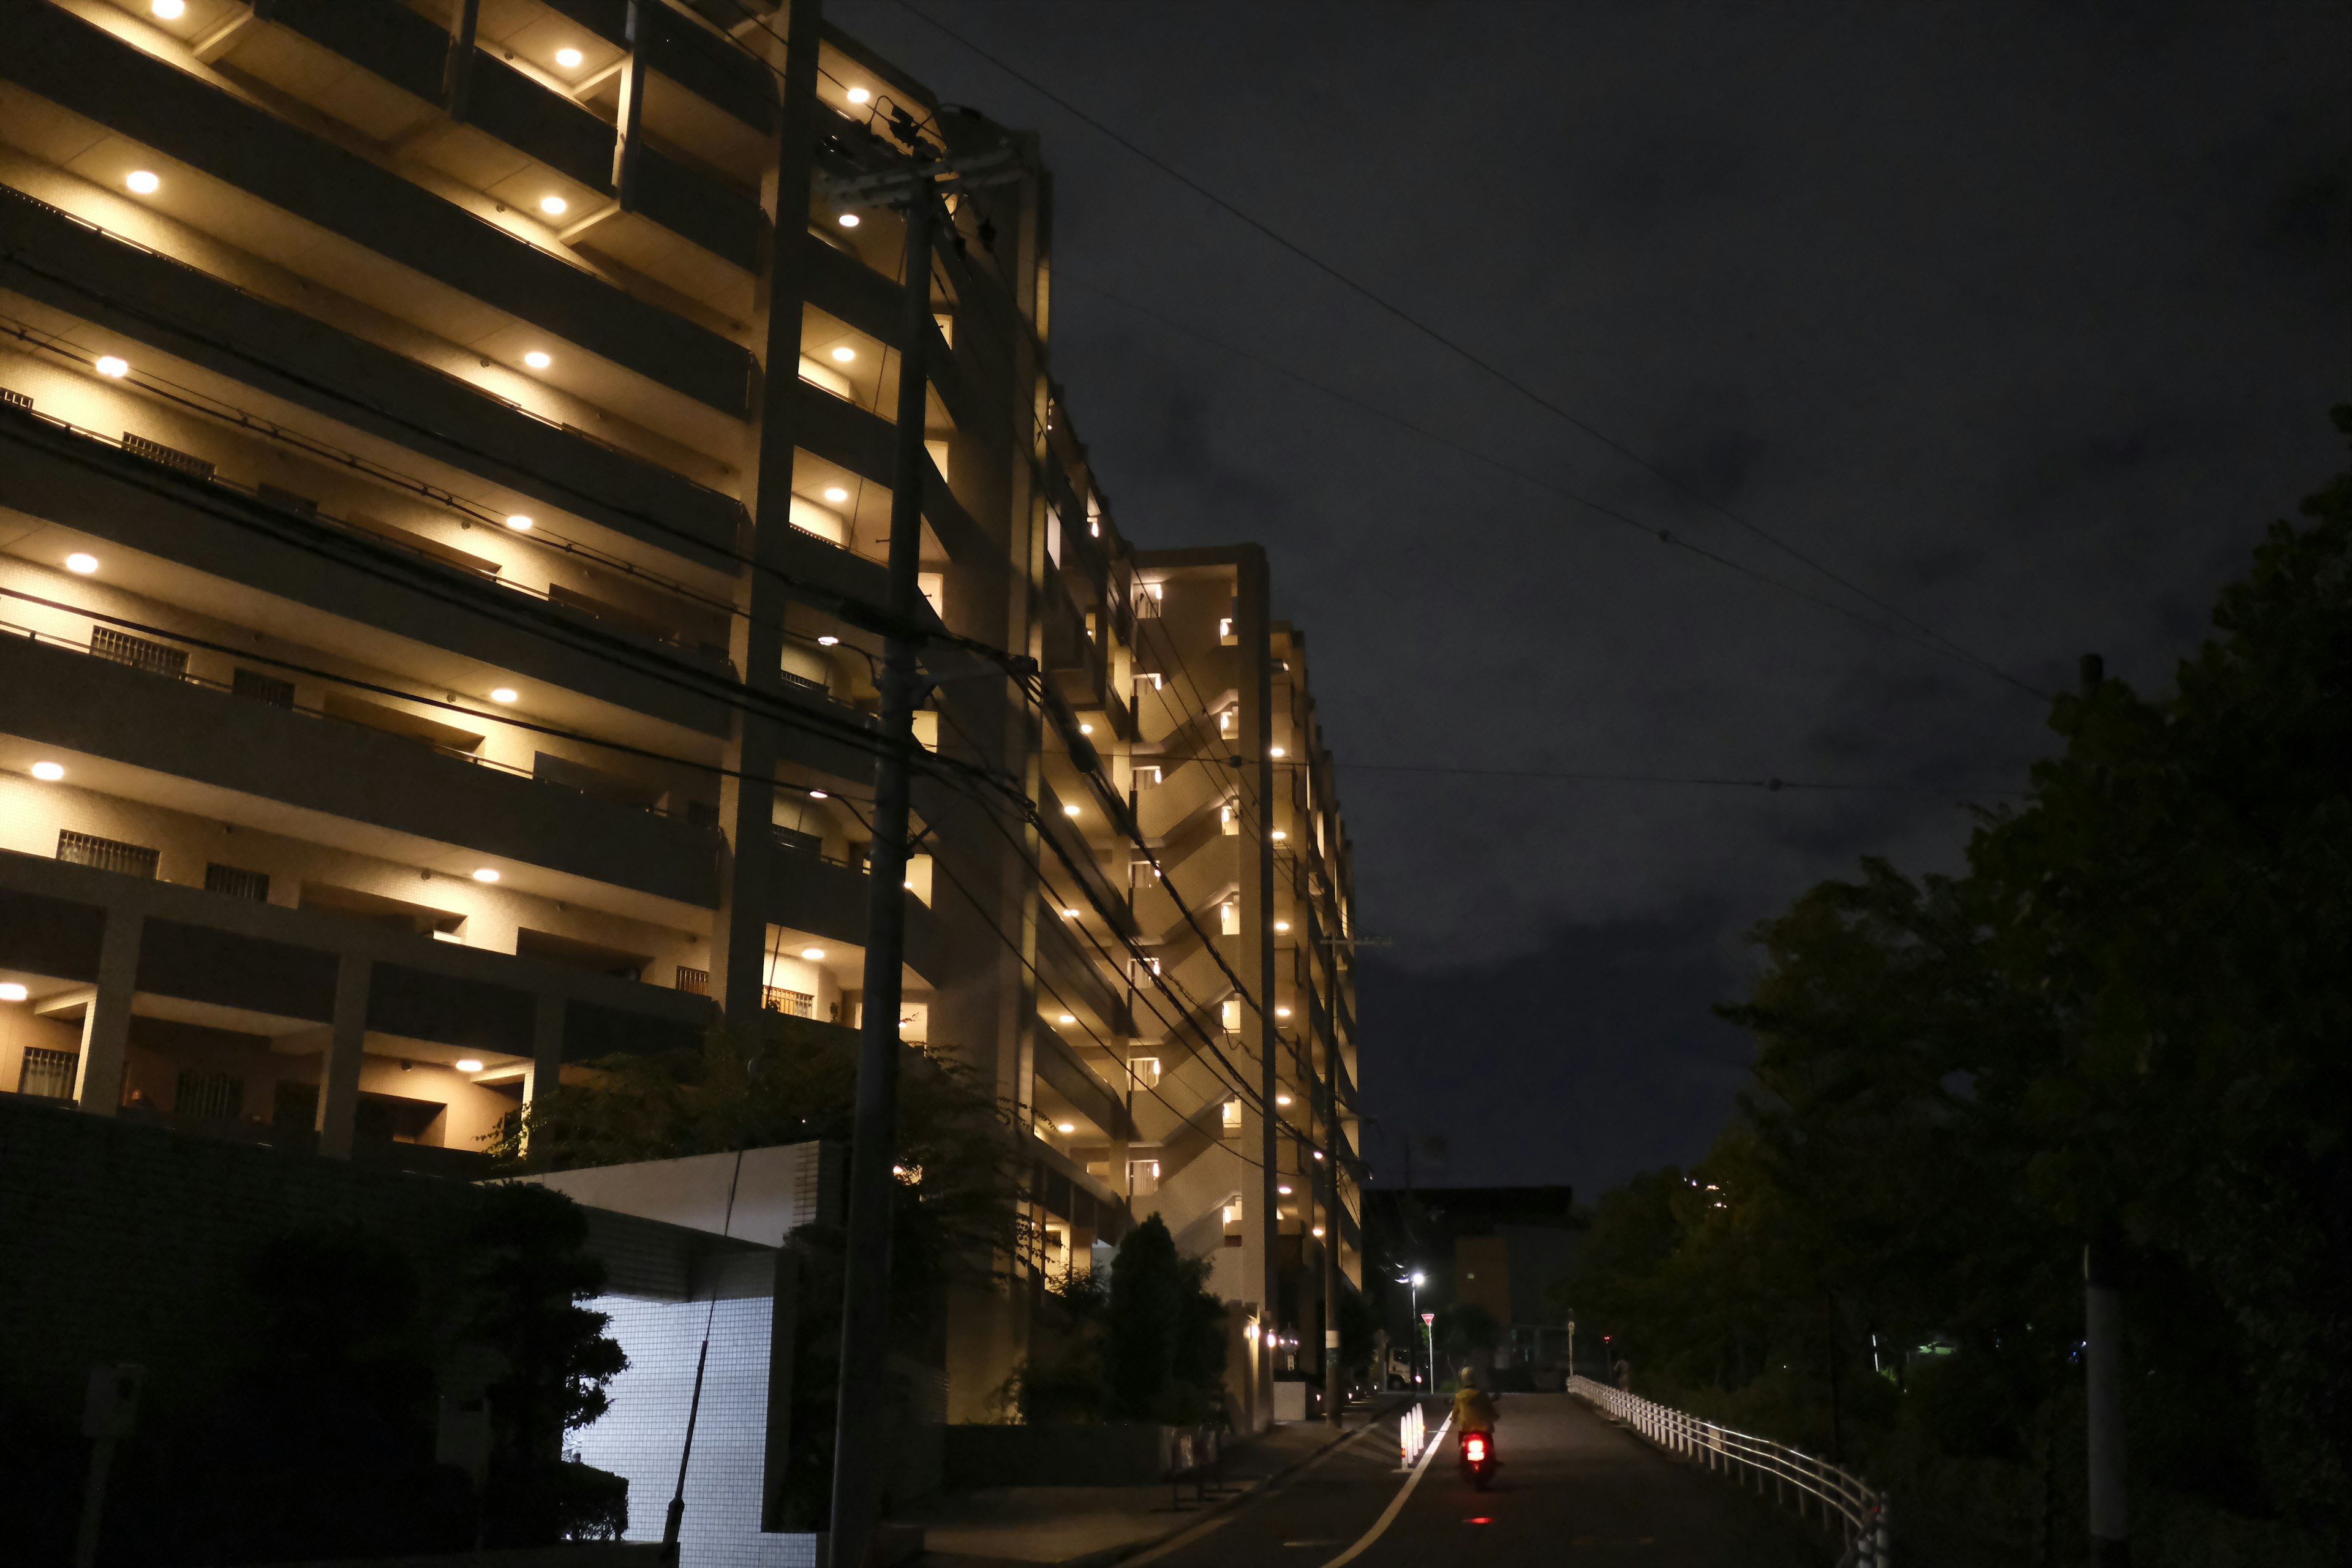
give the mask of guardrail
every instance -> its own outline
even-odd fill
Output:
[[[1841,1531],[1846,1546],[1838,1568],[1889,1568],[1888,1497],[1862,1479],[1835,1465],[1769,1439],[1746,1435],[1579,1375],[1569,1380],[1568,1391],[1612,1415],[1670,1453],[1755,1485],[1759,1495],[1770,1495],[1805,1518],[1809,1498],[1818,1521]]]

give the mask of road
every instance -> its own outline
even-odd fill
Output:
[[[1346,1568],[1434,1568],[1446,1564],[1537,1565],[1569,1561],[1599,1568],[1622,1564],[1651,1568],[1829,1568],[1839,1547],[1729,1483],[1672,1460],[1564,1394],[1501,1395],[1497,1450],[1504,1462],[1487,1492],[1474,1491],[1453,1461],[1453,1434],[1384,1531]],[[1171,1568],[1322,1568],[1362,1539],[1402,1486],[1391,1419],[1381,1431],[1339,1447],[1240,1509],[1129,1563]]]

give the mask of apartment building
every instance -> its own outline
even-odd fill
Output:
[[[1035,142],[934,96],[824,19],[817,1],[520,0],[12,0],[0,9],[0,1089],[316,1153],[467,1173],[484,1138],[546,1081],[606,1053],[692,1047],[715,1022],[859,1023],[879,636],[898,404],[904,226],[892,211],[830,201],[825,180],[917,137],[938,153],[1011,153],[1019,177],[959,201],[933,257],[920,551],[934,686],[917,736],[972,772],[919,784],[900,1032],[982,1068],[1032,1140],[1034,1236],[1011,1291],[953,1315],[950,1414],[974,1416],[1024,1343],[1024,1291],[1157,1207],[1216,1266],[1260,1382],[1285,1269],[1317,1247],[1316,1149],[1354,1147],[1347,854],[1296,633],[1269,618],[1262,559],[1139,555],[1117,532],[1048,373],[1050,219]],[[1104,744],[1089,784],[1022,683],[979,655],[1026,656]],[[1145,886],[1099,800],[1120,790],[1168,876]],[[1009,816],[980,773],[1024,782],[1045,824]],[[1278,1016],[1237,1016],[1215,953]],[[1333,1240],[1353,1260],[1354,1190],[1345,1180]],[[1198,1003],[1178,1020],[1160,979]]]

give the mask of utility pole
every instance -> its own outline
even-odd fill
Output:
[[[837,205],[887,205],[903,210],[906,223],[903,306],[887,593],[887,626],[879,683],[882,750],[877,757],[860,1049],[850,1167],[829,1561],[836,1568],[863,1568],[876,1537],[889,1425],[884,1417],[894,1199],[905,924],[905,880],[910,805],[923,496],[929,459],[924,439],[927,405],[926,344],[935,330],[930,296],[932,226],[946,177],[967,186],[1019,177],[1006,148],[966,159],[938,158],[908,121],[898,132],[912,155],[877,172],[824,181],[823,190]]]
[[[1337,1103],[1338,1050],[1335,1037],[1326,1041],[1327,1061],[1323,1081],[1324,1096],[1325,1235],[1323,1238],[1325,1400],[1328,1424],[1337,1431],[1342,1425],[1342,1384],[1339,1295],[1342,1286],[1339,1258],[1341,1220],[1344,1213],[1340,1192],[1340,1147]],[[1327,1019],[1336,1021],[1337,1008],[1326,1010]]]
[[[2093,1568],[2121,1568],[2130,1560],[2126,1496],[2126,1463],[2120,1268],[2121,1236],[2110,1219],[2099,1225],[2084,1252],[2084,1312],[2089,1536]],[[2095,653],[2082,656],[2079,670],[2079,695],[2087,703],[2104,684],[2104,660]]]

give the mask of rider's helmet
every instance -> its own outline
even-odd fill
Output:
[[[1465,1366],[1460,1369],[1459,1382],[1462,1386],[1467,1388],[1475,1386],[1475,1375],[1474,1367]]]

